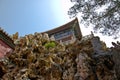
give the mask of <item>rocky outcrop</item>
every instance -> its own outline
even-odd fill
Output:
[[[17,34],[13,36],[15,37],[14,41],[16,46],[14,51],[11,55],[7,55],[4,59],[0,61],[1,62],[0,67],[0,71],[2,72],[0,75],[1,80],[117,80],[116,77],[114,67],[114,63],[112,57],[112,55],[106,55],[109,54],[109,50],[106,47],[103,42],[101,42],[98,38],[93,36],[85,37],[80,41],[76,41],[75,43],[67,45],[62,45],[64,44],[56,42],[52,39],[49,39],[48,35],[46,34],[35,33],[34,35],[30,34],[20,38],[16,38]],[[97,40],[98,42],[95,41]],[[96,44],[96,48],[95,46]]]
[[[115,69],[118,80],[120,80],[120,42],[114,43],[113,41],[112,43],[113,47],[111,48],[113,56],[113,59],[115,63]]]

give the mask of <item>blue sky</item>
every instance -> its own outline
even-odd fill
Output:
[[[15,32],[19,32],[20,36],[25,36],[23,35],[28,34],[36,32],[41,32],[51,29],[55,27],[57,27],[66,23],[68,20],[65,16],[63,10],[64,7],[63,6],[61,0],[0,0],[0,27],[2,27],[6,32],[10,34],[14,34]],[[67,14],[67,9],[66,11],[66,16]]]
[[[19,32],[19,36],[23,36],[27,34],[30,34],[36,32],[43,32],[47,30],[54,29],[52,28],[58,27],[64,24],[65,24],[71,20],[67,14],[68,9],[69,9],[72,4],[70,1],[71,0],[0,0],[0,27],[2,27],[6,32],[10,34],[10,35],[16,33],[14,32]],[[100,34],[94,34],[101,38],[101,40],[106,42],[107,46],[111,46],[111,41],[120,41],[120,38],[116,40],[112,39],[112,37],[104,36]],[[91,33],[89,32],[92,31],[92,28],[85,28],[83,24],[80,24],[80,27],[83,35],[87,35]],[[79,17],[79,15],[77,16]],[[81,18],[77,18],[79,19]]]

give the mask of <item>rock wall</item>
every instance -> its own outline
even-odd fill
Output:
[[[113,42],[112,41],[113,47],[112,46],[111,51],[112,49],[113,59],[115,63],[115,69],[118,80],[120,80],[120,42],[115,43]]]
[[[35,33],[33,36],[32,34],[16,39],[14,41],[16,45],[14,52],[10,55],[8,55],[3,59],[0,62],[0,72],[2,72],[0,75],[1,80],[117,80],[115,73],[114,67],[114,63],[111,55],[102,55],[96,56],[95,54],[94,47],[92,43],[94,39],[94,37],[89,37],[84,39],[84,38],[80,41],[76,41],[75,43],[67,45],[63,45],[62,43],[58,43],[53,40],[54,39],[49,38],[47,34],[43,34],[43,35],[39,33]],[[105,51],[103,48],[103,52],[108,53],[109,51],[110,50],[105,49]],[[14,35],[13,37],[17,36],[18,35]],[[102,43],[101,46],[103,47]],[[99,51],[98,52],[100,55]]]

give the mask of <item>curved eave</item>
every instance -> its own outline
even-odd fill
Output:
[[[52,29],[48,31],[42,33],[48,33],[50,35],[58,32],[72,27],[73,24],[77,21],[78,23],[78,19],[76,18],[70,22],[67,23],[59,27]]]
[[[6,44],[13,49],[15,48],[15,45],[13,41],[8,35],[8,34],[1,29],[0,30],[0,40],[1,40]]]

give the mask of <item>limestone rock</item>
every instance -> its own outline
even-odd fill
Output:
[[[3,80],[117,80],[116,77],[114,67],[114,62],[112,58],[112,55],[107,55],[103,56],[103,55],[95,57],[93,57],[95,51],[102,52],[98,49],[103,50],[101,51],[107,53],[110,51],[107,49],[103,49],[103,46],[97,45],[99,47],[95,47],[92,41],[93,37],[89,36],[85,38],[80,41],[77,41],[71,44],[65,45],[62,44],[55,41],[51,40],[47,34],[35,33],[36,34],[32,34],[26,35],[23,37],[18,38],[18,34],[14,35],[13,38],[14,41],[16,46],[14,51],[12,54],[5,56],[7,57],[3,60],[0,60],[0,79]],[[98,43],[102,41],[100,41],[97,43],[94,44],[100,44]],[[101,54],[103,53],[98,53]]]
[[[118,80],[120,79],[120,42],[118,40],[115,44],[115,42],[112,42],[113,47],[110,49],[112,49],[113,59],[115,63],[115,69]]]

